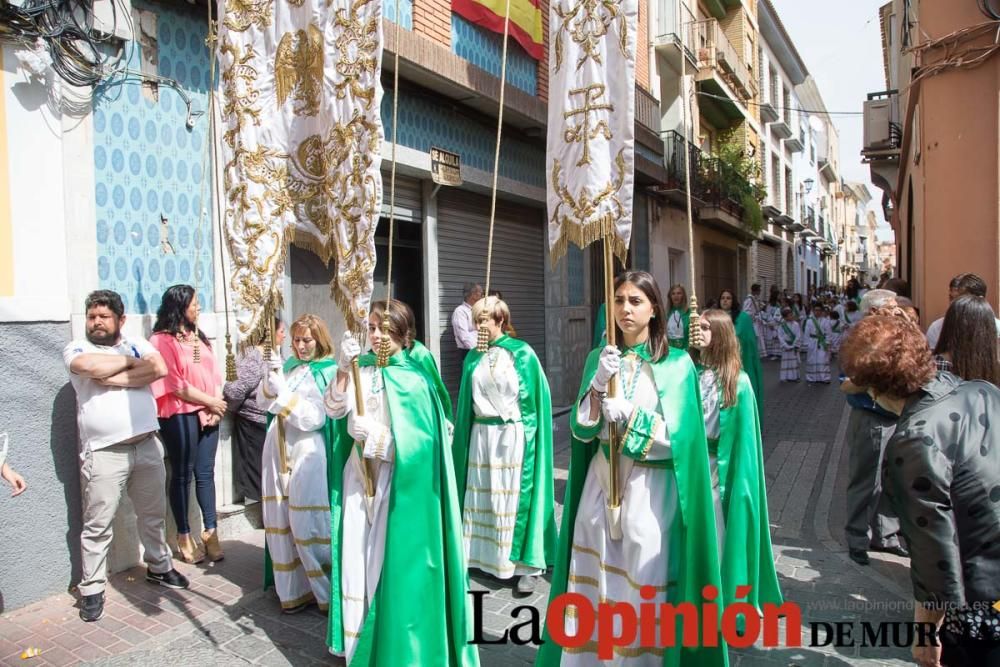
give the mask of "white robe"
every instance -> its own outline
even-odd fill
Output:
[[[782,322],[792,332],[791,336],[787,335],[779,323],[778,330],[779,341],[782,349],[780,372],[779,377],[780,381],[799,381],[801,361],[800,355],[801,337],[801,328],[796,320]]]
[[[525,439],[519,403],[520,382],[511,352],[499,347],[492,347],[480,360],[472,374],[473,413],[475,417],[500,418],[509,423],[497,424],[472,423],[470,435],[463,519],[465,550],[469,565],[501,579],[507,579],[517,575],[539,574],[541,570],[510,561],[514,528],[517,516]]]
[[[575,521],[566,591],[585,595],[596,609],[598,602],[625,602],[639,610],[639,604],[659,604],[667,602],[673,595],[670,585],[676,585],[676,577],[669,574],[678,564],[670,559],[671,532],[678,512],[678,498],[673,470],[649,466],[622,455],[620,473],[622,495],[621,506],[622,540],[611,539],[606,513],[609,470],[607,458],[600,451],[591,461],[584,484]],[[664,649],[639,647],[638,639],[629,647],[616,649],[613,661],[598,661],[595,644],[591,643],[579,649],[563,649],[561,663],[563,667],[610,665],[619,666],[662,665]],[[633,355],[625,355],[618,378],[619,391],[636,406],[659,412],[657,392],[650,365]],[[665,428],[655,436],[646,458],[651,461],[673,458]],[[590,393],[580,402],[578,420],[581,426],[593,426],[595,422],[588,421],[590,410]],[[640,586],[655,586],[656,597],[645,601],[639,594]],[[576,617],[568,613],[564,624],[569,635],[576,635]],[[601,439],[607,441],[607,425],[601,428]],[[615,632],[621,632],[617,621]]]
[[[268,412],[275,415],[267,432],[262,452],[262,511],[266,542],[273,564],[275,588],[283,608],[291,608],[314,600],[323,609],[327,608],[330,594],[329,577],[331,563],[330,542],[330,514],[325,441],[320,430],[326,422],[323,399],[308,365],[303,364],[292,370],[286,381],[286,388],[273,398],[267,394],[267,379],[259,385],[257,401]],[[284,464],[279,433],[284,428]]]
[[[803,327],[803,335],[806,345],[806,382],[830,382],[830,354],[829,350],[830,338],[829,321],[824,318],[809,317]],[[826,350],[819,345],[819,336],[825,336]]]
[[[767,318],[765,324],[766,346],[768,357],[781,357],[781,346],[779,338],[780,325],[783,320],[780,306],[768,306],[765,312]]]
[[[345,657],[349,663],[362,631],[362,626],[377,589],[383,563],[391,481],[393,472],[394,446],[390,428],[391,423],[380,368],[364,367],[359,370],[365,415],[373,418],[378,426],[365,440],[363,458],[368,464],[373,476],[374,498],[371,520],[366,509],[365,487],[361,470],[362,461],[357,446],[353,447],[343,471],[341,563],[341,605],[344,634]],[[355,410],[353,378],[344,393],[337,392],[335,381],[329,384],[325,398],[327,414],[336,420]]]

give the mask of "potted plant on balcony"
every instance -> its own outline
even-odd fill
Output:
[[[714,156],[718,162],[716,175],[721,193],[739,206],[742,212],[741,219],[745,228],[753,235],[759,234],[764,229],[764,219],[761,205],[767,195],[766,188],[760,183],[761,171],[759,162],[747,154],[746,150],[731,138],[720,144]]]

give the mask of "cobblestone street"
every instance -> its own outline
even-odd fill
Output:
[[[225,544],[227,559],[214,566],[178,566],[193,581],[190,591],[170,591],[145,584],[141,567],[116,575],[108,592],[107,617],[93,625],[79,621],[71,594],[60,595],[0,617],[0,663],[34,665],[242,665],[291,665],[338,664],[324,653],[325,616],[313,610],[292,616],[282,616],[272,592],[262,592],[263,532],[259,530]],[[843,541],[844,495],[847,455],[843,439],[847,422],[846,405],[836,385],[778,384],[776,361],[764,364],[767,379],[764,442],[775,561],[786,599],[802,605],[803,648],[732,650],[732,665],[892,665],[908,663],[909,649],[810,647],[809,622],[910,620],[908,561],[872,552],[872,565],[862,568],[849,560]],[[530,604],[542,610],[549,591],[546,583],[530,598],[513,598],[509,586],[483,577],[474,577],[473,589],[491,591],[484,599],[484,622],[489,638],[497,638],[513,623],[511,612],[519,605]],[[535,647],[508,645],[482,646],[482,664],[489,667],[533,663]],[[563,497],[568,456],[566,415],[557,420],[556,500]],[[27,647],[41,648],[41,655],[21,664],[19,654]],[[860,646],[861,629],[856,623],[853,636]]]

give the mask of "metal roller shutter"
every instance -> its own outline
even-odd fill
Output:
[[[762,243],[758,243],[757,253],[758,271],[758,281],[761,285],[762,289],[761,293],[763,298],[767,298],[770,289],[772,285],[780,285],[780,265],[779,248]]]
[[[456,397],[461,378],[461,358],[455,344],[450,321],[454,308],[461,303],[463,285],[467,282],[485,282],[490,198],[460,190],[443,188],[438,197],[438,244],[439,262],[442,376],[449,390]],[[498,201],[495,222],[491,287],[500,291],[511,310],[511,319],[519,337],[530,344],[545,366],[544,215],[542,210]]]
[[[395,220],[417,223],[422,223],[422,207],[421,184],[420,180],[402,176],[397,173],[395,185]],[[381,217],[388,218],[390,214],[390,172],[382,171],[383,198],[381,212]]]

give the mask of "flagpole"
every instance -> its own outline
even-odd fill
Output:
[[[690,132],[689,123],[689,105],[690,101],[687,86],[686,49],[682,32],[681,45],[682,75],[680,80],[682,101],[682,120],[684,132],[684,142],[685,186],[687,223],[689,238],[688,244],[691,293],[689,303],[689,348],[700,349],[701,337],[701,332],[698,314],[698,303],[696,293],[695,264],[695,252],[693,234],[693,220],[690,167],[690,154],[694,143],[688,140]],[[691,30],[690,22],[686,29]]]
[[[618,446],[618,423],[608,421],[609,452],[608,456],[610,484],[607,504],[609,526],[613,538],[620,537],[620,512],[621,496],[619,474],[620,464]],[[603,249],[606,315],[606,344],[612,346],[616,345],[616,330],[614,316],[614,272],[612,243],[614,228],[610,223],[603,239]],[[617,388],[616,376],[612,376],[608,381],[607,393],[608,397],[615,397]]]

